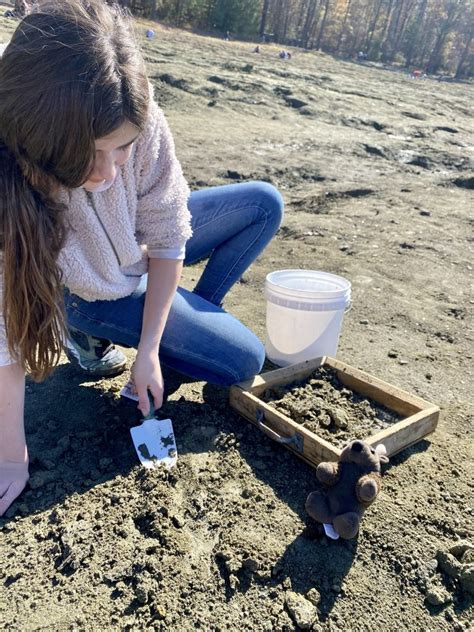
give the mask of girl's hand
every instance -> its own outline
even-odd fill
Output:
[[[157,409],[161,408],[163,401],[164,385],[158,353],[154,350],[144,350],[139,349],[134,363],[132,367],[131,374],[136,393],[139,399],[138,407],[144,416],[148,415],[150,411],[150,404],[148,394],[148,390],[152,394],[155,407]]]
[[[28,468],[28,459],[24,462],[0,462],[0,517],[6,512],[9,507],[21,493],[25,487],[29,477]]]

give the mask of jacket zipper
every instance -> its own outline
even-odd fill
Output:
[[[86,191],[87,197],[96,216],[105,234],[114,253],[116,258],[120,268],[121,266],[121,262],[119,256],[115,247],[102,221],[96,209],[95,203],[91,192]]]

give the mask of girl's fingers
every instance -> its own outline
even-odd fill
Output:
[[[150,411],[150,404],[146,387],[145,389],[137,389],[137,395],[139,399],[138,407],[144,416],[148,415]]]
[[[150,414],[150,401],[149,394],[151,394],[153,401],[154,408],[157,410],[163,405],[163,393],[164,389],[158,385],[152,385],[148,384],[147,390],[139,387],[135,387],[135,392],[139,399],[138,406],[139,409],[145,417]]]
[[[153,389],[150,388],[153,398],[155,409],[160,409],[163,403],[163,389],[161,389],[157,387]]]

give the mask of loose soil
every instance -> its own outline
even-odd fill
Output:
[[[304,512],[305,496],[318,487],[313,469],[262,434],[229,407],[227,390],[165,374],[171,395],[161,414],[173,420],[179,455],[177,467],[172,472],[146,471],[138,465],[128,430],[139,421],[135,404],[119,399],[118,392],[129,376],[93,382],[75,372],[65,360],[44,384],[27,383],[26,427],[31,459],[31,480],[26,490],[0,522],[0,628],[7,630],[132,630],[373,631],[467,631],[473,618],[472,596],[460,579],[470,576],[469,553],[448,552],[462,540],[473,543],[473,454],[472,209],[473,166],[472,85],[410,79],[406,73],[379,66],[337,60],[319,53],[294,50],[292,60],[279,60],[277,46],[263,46],[261,55],[252,54],[253,44],[222,41],[155,27],[156,39],[146,42],[142,23],[138,30],[157,95],[174,133],[178,155],[193,189],[259,178],[274,183],[287,202],[284,224],[271,245],[228,296],[224,306],[263,338],[265,331],[265,301],[262,290],[266,273],[281,268],[313,268],[341,274],[353,283],[353,309],[345,318],[337,357],[440,406],[443,412],[436,433],[392,458],[384,474],[382,494],[365,515],[356,541],[329,541]],[[203,267],[186,268],[184,284],[191,289]],[[1,18],[0,39],[7,37],[17,23]]]
[[[323,367],[313,372],[308,379],[283,386],[273,387],[265,391],[262,399],[272,407],[290,418],[321,438],[340,448],[353,439],[365,439],[401,420],[399,415],[376,402],[366,398],[347,388],[338,379],[336,371]]]

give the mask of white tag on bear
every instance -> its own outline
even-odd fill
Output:
[[[323,525],[325,532],[326,536],[330,538],[335,540],[339,539],[339,535],[334,529],[332,524],[327,523],[323,523]]]

